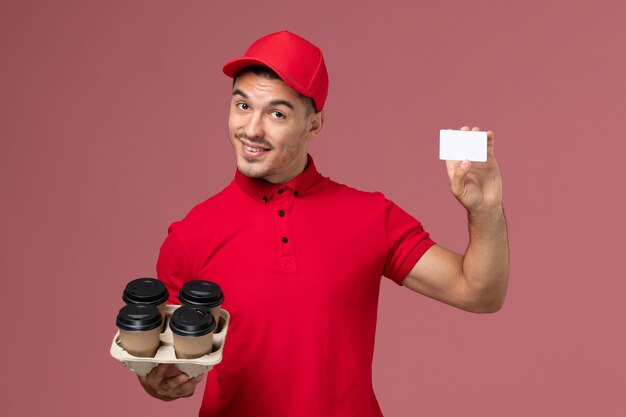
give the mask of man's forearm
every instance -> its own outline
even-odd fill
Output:
[[[476,312],[492,312],[500,309],[504,301],[508,284],[509,258],[509,248],[506,221],[502,205],[496,207],[469,212],[468,219],[470,242],[463,260],[463,274],[468,286],[476,296]]]

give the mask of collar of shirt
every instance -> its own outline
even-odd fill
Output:
[[[308,161],[305,170],[295,178],[284,184],[274,184],[259,178],[251,178],[244,175],[237,170],[235,176],[235,182],[246,194],[255,200],[262,203],[266,203],[272,199],[275,193],[281,194],[287,190],[292,190],[294,197],[302,196],[321,176],[316,168],[312,157],[308,154]]]

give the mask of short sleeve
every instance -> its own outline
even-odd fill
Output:
[[[190,266],[188,258],[180,239],[177,229],[178,221],[169,226],[167,236],[160,249],[159,256],[157,262],[157,276],[165,285],[169,292],[168,304],[179,304],[178,293],[183,284],[190,279]]]
[[[429,233],[424,230],[421,223],[416,219],[404,211],[391,201],[385,199],[385,228],[387,243],[388,253],[383,274],[395,282],[400,286],[404,279],[424,253],[436,243],[429,238]]]

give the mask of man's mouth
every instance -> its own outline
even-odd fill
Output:
[[[271,148],[263,145],[247,142],[249,141],[244,141],[240,139],[242,146],[244,157],[251,158],[257,158],[261,157],[271,151]]]
[[[266,151],[270,151],[269,150],[268,148],[258,147],[254,147],[243,144],[244,148],[249,152],[253,153],[257,153]]]

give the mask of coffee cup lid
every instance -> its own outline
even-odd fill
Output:
[[[219,285],[213,282],[205,280],[191,280],[184,284],[179,292],[178,297],[181,304],[197,306],[203,306],[209,308],[216,307],[222,304],[224,300],[224,295]]]
[[[122,330],[133,331],[147,331],[161,326],[162,321],[162,317],[157,307],[150,304],[130,304],[121,308],[117,316],[116,323],[117,327]]]
[[[190,306],[186,305],[182,305],[173,312],[169,324],[172,332],[181,336],[200,336],[205,335],[216,329],[216,322],[210,311],[203,307]]]
[[[164,284],[156,278],[139,278],[131,281],[127,284],[122,296],[123,301],[128,304],[148,304],[159,305],[165,302],[169,298],[169,294]]]

